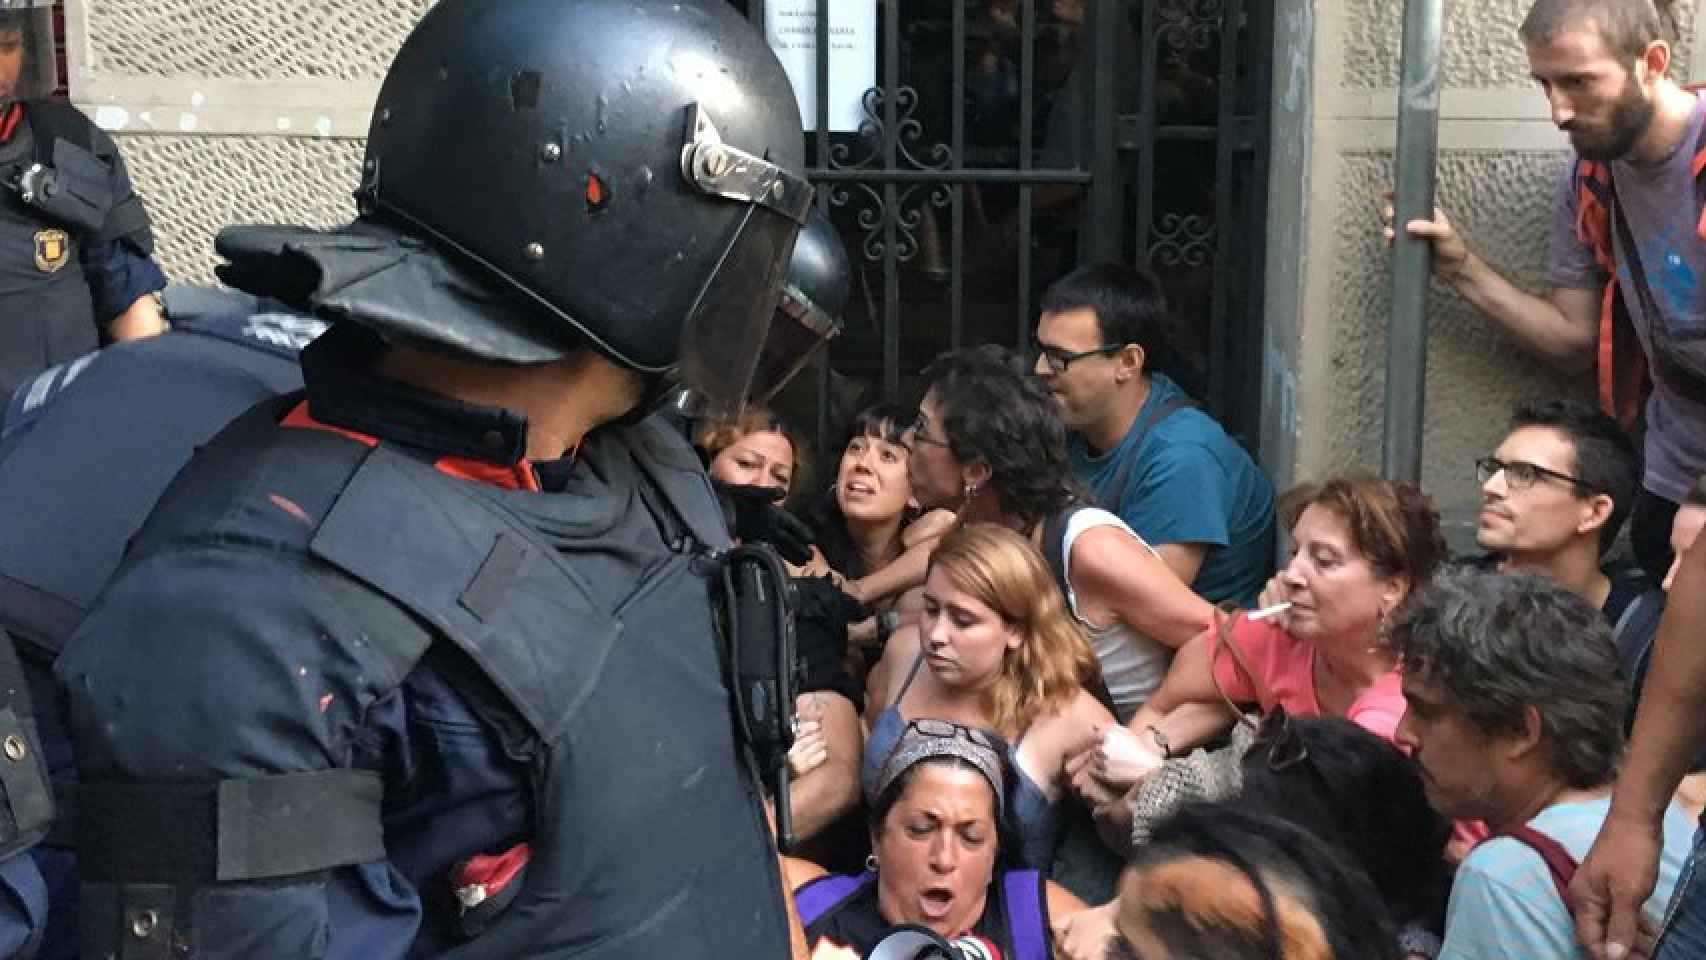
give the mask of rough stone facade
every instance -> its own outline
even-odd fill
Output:
[[[1380,468],[1386,325],[1391,295],[1389,256],[1379,240],[1379,195],[1392,184],[1403,0],[1278,0],[1282,28],[1275,39],[1278,63],[1304,55],[1310,67],[1293,84],[1276,84],[1277,107],[1288,96],[1302,105],[1276,112],[1276,144],[1298,143],[1304,198],[1289,229],[1299,235],[1304,266],[1290,275],[1276,258],[1296,258],[1296,248],[1269,254],[1269,325],[1296,327],[1295,353],[1269,350],[1267,379],[1297,384],[1289,409],[1265,409],[1264,450],[1289,448],[1293,455],[1271,465],[1277,481],[1313,479],[1345,468]],[[1530,0],[1446,0],[1437,199],[1480,255],[1525,289],[1543,291],[1550,220],[1567,143],[1552,126],[1516,33]],[[1430,295],[1423,485],[1443,508],[1457,546],[1470,545],[1478,494],[1471,464],[1502,438],[1512,405],[1523,398],[1564,393],[1592,398],[1592,379],[1562,377],[1516,345],[1454,293],[1436,283]],[[1703,76],[1695,2],[1678,0],[1675,76],[1685,80]],[[1270,219],[1299,201],[1276,197],[1270,204]]]

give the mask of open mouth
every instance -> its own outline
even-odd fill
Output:
[[[946,918],[954,903],[954,896],[951,890],[945,887],[931,887],[920,893],[919,900],[920,908],[925,917],[932,921],[940,921]]]
[[[869,496],[874,494],[875,490],[867,484],[859,481],[854,481],[848,483],[843,486],[844,493],[849,496]]]

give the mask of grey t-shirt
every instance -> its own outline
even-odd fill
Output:
[[[1706,99],[1698,99],[1689,126],[1668,158],[1650,165],[1614,160],[1611,175],[1660,317],[1647,317],[1628,269],[1629,259],[1613,232],[1620,293],[1649,362],[1655,385],[1647,405],[1644,488],[1657,495],[1679,503],[1689,485],[1706,470],[1706,306],[1706,243],[1696,233],[1700,209],[1696,206],[1692,161],[1706,115]],[[1558,287],[1600,290],[1608,277],[1594,259],[1591,245],[1576,237],[1578,198],[1572,178],[1575,158],[1573,152],[1563,170],[1560,200],[1552,231],[1550,281]],[[1653,363],[1655,331],[1669,355],[1695,371],[1695,380],[1665,372],[1664,365]]]

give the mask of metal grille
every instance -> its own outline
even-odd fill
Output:
[[[133,77],[181,78],[194,77],[209,80],[376,80],[381,78],[405,36],[431,5],[431,0],[285,0],[249,0],[245,2],[209,2],[205,0],[163,0],[151,3],[87,0],[87,38],[93,69],[103,74]]]
[[[816,425],[820,442],[838,437],[840,424],[866,402],[916,398],[915,373],[938,351],[974,342],[1026,345],[1043,288],[1075,266],[1098,258],[1152,263],[1172,303],[1177,361],[1166,368],[1234,433],[1253,437],[1257,422],[1262,244],[1266,191],[1271,5],[1250,0],[877,0],[877,84],[863,94],[858,132],[830,132],[828,99],[821,98],[807,140],[819,201],[839,227],[856,268],[847,328],[812,385],[797,385],[781,401],[785,414]],[[828,36],[830,0],[817,0],[817,91],[829,88]],[[764,0],[736,1],[762,30]]]
[[[153,219],[160,263],[174,281],[213,283],[213,236],[224,226],[242,223],[280,223],[326,226],[347,222],[356,214],[350,195],[361,165],[362,141],[293,137],[206,137],[145,135],[117,137],[137,189]]]

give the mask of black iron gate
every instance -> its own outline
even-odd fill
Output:
[[[846,331],[817,372],[782,399],[783,408],[828,441],[856,408],[879,399],[916,399],[915,374],[936,352],[967,343],[1027,344],[1040,292],[1079,263],[1108,258],[1150,263],[1162,279],[1172,305],[1176,356],[1164,367],[1240,437],[1255,437],[1258,413],[1272,10],[1259,0],[816,0],[816,90],[829,90],[831,5],[876,4],[876,84],[863,94],[858,132],[830,133],[829,97],[818,97],[816,123],[807,123],[810,170],[821,203],[840,229],[856,269]],[[735,0],[763,30],[766,4],[791,0]]]

